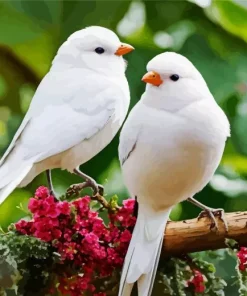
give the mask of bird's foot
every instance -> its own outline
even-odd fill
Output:
[[[103,196],[104,192],[104,188],[102,185],[98,184],[93,180],[90,180],[90,179],[83,183],[74,184],[70,186],[66,193],[66,196],[69,197],[73,196],[74,195],[78,196],[83,189],[86,188],[90,188],[93,190],[93,194],[94,196],[98,194],[102,196]]]
[[[103,196],[104,192],[104,188],[102,185],[98,184],[97,184],[95,180],[89,176],[83,173],[78,169],[80,168],[75,168],[73,171],[75,174],[85,179],[85,182],[81,184],[75,184],[79,191],[80,191],[84,188],[91,188],[93,191],[93,196],[99,195]],[[74,186],[73,184],[72,186]],[[73,191],[73,188],[72,189]],[[74,189],[75,191],[75,188]]]
[[[215,229],[217,232],[219,229],[218,223],[216,218],[217,217],[223,222],[226,232],[228,232],[228,226],[227,222],[225,218],[225,214],[223,209],[215,209],[209,208],[204,210],[199,214],[198,219],[199,221],[201,218],[208,217],[211,221],[210,229]]]
[[[93,196],[98,195],[103,196],[104,194],[104,187],[102,185],[95,183],[97,182],[93,179],[87,179],[85,183],[86,183],[86,187],[91,188],[93,192]]]
[[[71,185],[67,190],[66,195],[66,197],[70,197],[74,195],[78,196],[81,191],[81,190],[85,188],[86,182],[82,183],[80,183]]]
[[[97,184],[98,190],[98,194],[102,196],[104,195],[104,189],[103,185],[99,184]]]

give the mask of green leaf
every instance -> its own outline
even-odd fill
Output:
[[[247,8],[236,3],[230,0],[226,1],[220,1],[214,0],[211,6],[206,9],[206,12],[209,18],[213,20],[219,24],[226,30],[231,33],[237,36],[247,42]]]
[[[115,195],[111,197],[109,202],[110,206],[110,207],[114,209],[115,208],[117,208],[118,204],[118,197],[119,196]]]
[[[177,1],[175,6],[172,1],[147,1],[145,2],[146,8],[146,14],[147,24],[151,29],[153,31],[164,30],[168,27],[178,22],[183,18],[193,5],[193,4],[190,3],[186,1]]]
[[[45,295],[40,293],[44,287],[47,287],[51,275],[50,271],[53,263],[52,257],[57,260],[57,256],[53,253],[50,245],[40,240],[30,236],[19,235],[14,232],[10,232],[0,236],[0,286],[6,289],[10,289],[17,290],[18,286],[18,295],[22,295],[23,292],[32,291],[31,289],[36,289],[38,295]]]
[[[244,155],[247,156],[247,139],[246,135],[247,117],[247,98],[244,100],[238,105],[237,114],[234,120],[232,130],[233,128],[233,131],[238,150]]]
[[[240,296],[247,296],[247,271],[241,271],[239,270],[239,266],[237,262],[236,269],[238,282],[239,286],[239,291],[238,289],[239,295]]]
[[[6,199],[4,203],[0,205],[0,213],[1,211],[0,220],[0,225],[3,229],[7,229],[8,225],[19,220],[19,219],[24,217],[27,216],[27,206],[28,200],[31,195],[31,193],[25,190],[17,189]],[[21,204],[22,204],[22,209],[24,210],[20,211],[17,207]],[[16,211],[13,209],[17,209]],[[11,215],[8,213],[12,213]]]
[[[229,97],[235,93],[235,86],[238,80],[237,76],[235,72],[235,68],[226,61],[218,56],[212,50],[208,45],[206,41],[202,36],[198,35],[192,35],[185,43],[181,51],[182,54],[189,58],[202,74],[216,100],[219,104],[223,104]],[[217,75],[212,75],[214,72],[217,68]]]
[[[0,4],[0,37],[1,43],[10,45],[14,45],[25,42],[31,40],[36,39],[37,35],[41,34],[42,30],[37,23],[32,22],[28,17],[28,16],[24,14],[17,11],[12,5],[15,1],[9,2],[11,1],[1,1]]]
[[[238,246],[238,242],[233,239],[226,238],[225,241],[226,246],[231,249],[233,250],[237,248]]]
[[[94,1],[96,0],[88,1],[75,1],[63,1],[63,10],[61,26],[62,38],[63,39],[76,30],[78,30],[90,26],[95,25],[104,26],[110,29],[115,30],[117,25],[119,21],[125,14],[129,6],[130,1],[122,1],[124,0],[116,1]]]
[[[33,22],[38,23],[40,27],[46,28],[51,25],[60,23],[61,16],[62,10],[62,6],[63,2],[61,1],[57,1],[41,0],[31,1],[20,0],[16,1],[11,1],[11,5],[18,11],[23,14],[29,16],[29,18],[33,20]]]

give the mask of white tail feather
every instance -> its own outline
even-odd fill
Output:
[[[138,283],[138,294],[140,295],[144,295],[151,296],[155,278],[157,270],[160,257],[161,249],[162,249],[163,237],[164,239],[163,233],[162,233],[158,247],[156,252],[155,253],[155,258],[153,258],[153,262],[151,270],[146,274],[144,274],[139,278]]]
[[[0,181],[0,204],[6,199],[21,182],[32,168],[32,165],[28,164],[30,165],[27,165],[23,168],[22,169],[18,168],[14,171],[14,173],[12,177],[12,181],[2,187],[1,180]],[[8,173],[11,174],[11,172]]]
[[[156,212],[146,206],[139,205],[138,217],[125,260],[120,283],[120,287],[118,296],[130,296],[134,283],[138,280],[138,292],[139,296],[150,296],[151,294],[162,246],[164,229],[169,217],[171,209],[163,211]]]

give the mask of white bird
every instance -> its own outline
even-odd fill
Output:
[[[172,207],[178,203],[191,197],[192,202],[197,202],[192,198],[195,194],[203,189],[210,180],[219,164],[224,150],[226,140],[230,133],[229,123],[224,113],[215,101],[200,73],[189,60],[178,54],[171,52],[167,52],[157,56],[150,61],[147,66],[148,73],[141,79],[147,83],[146,90],[141,99],[132,110],[125,123],[120,136],[119,155],[125,183],[131,195],[137,197],[139,207],[137,221],[125,260],[120,283],[119,296],[130,296],[133,284],[137,281],[139,296],[151,296],[153,285],[162,246],[164,231]],[[209,212],[214,209],[198,204]]]
[[[22,187],[28,184],[41,172],[55,168],[66,169],[87,179],[85,185],[91,186],[96,192],[98,186],[92,178],[80,172],[78,167],[89,160],[102,150],[113,138],[123,123],[128,110],[130,98],[128,83],[125,74],[126,64],[122,56],[134,49],[131,45],[121,43],[115,32],[102,27],[93,26],[73,33],[59,49],[57,54],[53,61],[51,69],[41,82],[34,96],[29,109],[24,119],[7,150],[0,161],[0,204],[17,186]],[[51,186],[50,171],[48,171],[49,182]]]

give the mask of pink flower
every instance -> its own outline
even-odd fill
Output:
[[[55,201],[54,197],[50,196],[46,198],[43,203],[43,206],[46,211],[46,216],[53,218],[57,218],[60,214],[61,212],[58,207],[57,203]],[[45,215],[43,211],[39,213],[41,214],[39,215]]]
[[[85,242],[89,244],[94,244],[98,242],[98,236],[97,236],[93,233],[92,232],[87,234],[86,234],[84,239],[84,243]]]
[[[57,239],[61,237],[62,233],[60,229],[54,228],[52,231],[52,233],[53,239]]]
[[[35,213],[39,208],[40,207],[40,203],[39,200],[35,199],[36,198],[31,198],[29,201],[28,205],[28,209],[32,212],[30,213]]]
[[[57,204],[57,208],[60,214],[66,215],[70,215],[71,211],[70,208],[70,204],[66,201],[62,201],[64,202],[58,202]]]
[[[80,214],[84,214],[88,212],[89,210],[89,206],[91,199],[89,196],[85,196],[85,197],[78,199],[72,202],[73,205],[75,205],[76,209],[79,210]]]
[[[83,236],[84,236],[89,233],[89,230],[84,228],[80,230],[79,233]]]
[[[117,213],[117,214],[111,216],[111,220],[116,222],[120,222],[121,223],[123,227],[132,227],[135,225],[136,219],[133,215],[134,206],[135,204],[135,200],[133,199],[130,199],[123,201],[123,207],[121,207]]]
[[[50,196],[48,196],[48,197],[42,200],[39,200],[35,198],[31,198],[28,205],[28,209],[33,213],[35,217],[43,216],[47,216],[53,218],[55,218],[59,216],[60,212],[57,207],[57,203],[55,201],[54,197]]]
[[[35,228],[39,230],[45,231],[46,230],[50,230],[54,228],[59,226],[59,221],[57,219],[53,219],[48,217],[37,217],[34,221],[33,223],[34,227]]]
[[[110,264],[117,265],[121,266],[123,264],[124,258],[121,258],[117,252],[116,252],[114,248],[110,248],[110,246],[107,250],[107,260],[109,263]]]
[[[97,235],[98,236],[102,236],[105,232],[105,226],[102,219],[100,218],[96,218],[92,221],[93,227],[93,233]]]
[[[64,232],[63,236],[66,241],[69,242],[73,239],[72,238],[73,233],[71,229],[67,228],[64,230]]]
[[[24,234],[30,235],[31,234],[31,230],[33,225],[33,223],[34,222],[30,221],[21,220],[15,224],[16,230],[21,233]]]
[[[247,248],[245,247],[241,247],[237,254],[237,256],[239,260],[239,270],[241,271],[245,271],[247,268]]]
[[[68,242],[64,243],[61,247],[60,250],[62,253],[62,257],[65,259],[73,260],[74,258],[74,256],[77,252],[76,247],[76,243],[74,242],[69,242],[67,243]]]
[[[194,292],[197,293],[204,293],[205,291],[205,287],[203,274],[199,271],[198,270],[194,270],[194,274],[193,278],[189,281],[188,280],[188,285],[190,285],[194,287]]]
[[[97,211],[91,210],[90,205],[91,199],[88,195],[71,202],[63,201],[57,201],[54,197],[49,194],[49,190],[46,187],[42,186],[36,190],[35,197],[30,199],[28,207],[32,214],[32,220],[28,222],[23,220],[16,223],[16,229],[19,233],[24,234],[31,235],[49,243],[55,251],[61,255],[61,264],[66,260],[70,268],[63,271],[58,277],[59,285],[55,287],[55,291],[63,295],[74,296],[85,294],[100,296],[106,296],[106,292],[98,291],[94,285],[95,279],[107,277],[111,277],[116,268],[121,269],[131,236],[131,230],[135,224],[136,219],[133,215],[135,201],[131,199],[124,201],[122,207],[115,213],[109,214],[110,222],[107,226]],[[200,279],[199,275],[196,274],[191,282],[196,283],[196,287],[197,291],[202,290],[204,286]]]
[[[123,203],[123,207],[127,210],[132,214],[132,213],[134,209],[135,203],[135,199],[126,199],[128,200],[124,200]]]
[[[41,187],[38,187],[35,193],[35,197],[37,197],[39,199],[44,199],[48,197],[49,195],[49,189],[44,186],[39,186]]]
[[[132,235],[131,235],[130,231],[126,230],[124,230],[121,234],[120,238],[120,242],[130,242],[131,238]]]

